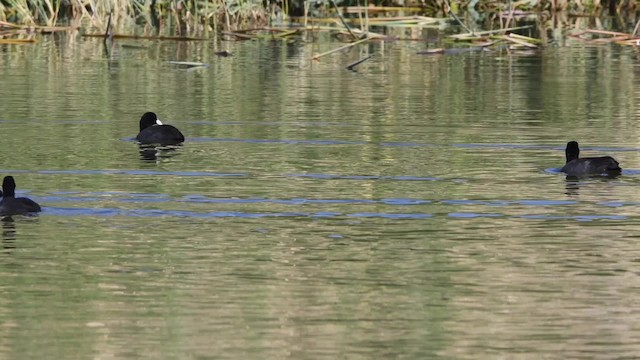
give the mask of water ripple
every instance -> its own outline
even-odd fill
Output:
[[[505,216],[504,214],[490,213],[469,213],[456,212],[452,213],[448,214],[449,217],[458,218],[472,218],[491,217],[501,217]]]
[[[101,208],[81,208],[45,207],[42,215],[67,216],[93,216],[108,217],[119,216],[142,217],[176,217],[199,218],[316,218],[339,218],[343,217],[360,218],[378,218],[402,220],[414,220],[434,218],[440,216],[428,213],[402,213],[368,212],[345,213],[341,212],[255,212],[229,211],[199,212],[181,210],[135,209]],[[495,217],[541,220],[574,220],[582,222],[600,220],[627,220],[628,216],[616,215],[552,215],[542,214],[520,215],[510,215],[498,213],[453,212],[443,215],[447,217],[471,219],[480,218],[497,218]]]
[[[0,172],[5,173],[25,173],[48,174],[64,174],[87,175],[147,175],[170,176],[196,176],[219,177],[247,177],[248,173],[221,173],[197,171],[162,171],[140,170],[16,170],[0,169]]]
[[[498,143],[475,144],[473,143],[457,143],[452,145],[455,147],[470,148],[493,148],[498,149],[502,148],[507,149],[558,149],[557,147],[545,145],[534,145],[520,144]],[[561,149],[564,150],[564,147]]]
[[[555,220],[573,220],[582,221],[605,220],[623,220],[628,219],[628,217],[619,215],[587,215],[561,216],[541,214],[537,214],[533,215],[527,215],[513,216],[517,218],[532,219]]]
[[[102,216],[106,217],[119,216],[144,217],[175,217],[210,218],[277,218],[284,217],[291,218],[296,217],[319,218],[346,217],[380,218],[399,219],[421,219],[434,216],[430,214],[414,213],[355,213],[321,212],[310,213],[304,212],[281,212],[259,213],[232,211],[220,211],[199,213],[191,211],[171,210],[139,209],[134,209],[102,208],[98,209],[90,208],[78,208],[46,207],[44,210],[47,215],[66,216]]]
[[[303,122],[280,122],[276,121],[270,122],[254,122],[232,121],[194,121],[190,124],[199,125],[233,125],[256,126],[292,126],[292,125],[304,127],[361,127],[361,124],[340,123],[330,122],[319,122],[315,121]]]
[[[613,207],[632,206],[636,206],[640,205],[640,202],[617,201],[616,201],[607,201],[603,202],[600,202],[596,204],[609,207]]]
[[[506,207],[517,205],[539,208],[553,206],[568,206],[583,203],[577,200],[479,200],[457,199],[434,200],[415,198],[385,198],[381,199],[335,198],[286,198],[282,199],[257,197],[243,198],[214,198],[196,194],[186,195],[178,199],[173,198],[167,194],[141,193],[111,192],[89,192],[83,193],[67,191],[54,192],[49,195],[33,197],[33,198],[46,203],[57,202],[88,202],[105,200],[131,203],[135,202],[148,203],[170,203],[174,202],[187,203],[236,204],[257,204],[304,205],[325,205],[340,204],[349,205],[365,205],[380,204],[392,206],[414,206],[430,204],[440,204],[458,206],[477,206]],[[596,205],[607,207],[638,206],[640,202],[618,201],[605,201],[596,203]],[[29,193],[23,191],[18,194]]]
[[[432,144],[423,143],[409,142],[385,142],[380,144],[381,146],[396,147],[431,147],[436,146],[438,145]]]
[[[334,174],[310,173],[305,174],[286,174],[283,176],[292,177],[308,178],[321,179],[335,179],[358,180],[389,180],[412,181],[434,181],[443,180],[445,179],[434,177],[406,176],[390,176],[368,175],[342,175]]]
[[[343,214],[346,216],[352,217],[375,218],[402,219],[419,219],[430,218],[434,216],[432,214],[420,213],[374,213],[365,212],[361,213]]]
[[[557,146],[543,145],[516,144],[502,143],[487,143],[483,144],[473,143],[458,143],[453,145],[454,147],[471,148],[479,148],[512,149],[544,149],[564,151],[566,145]],[[623,152],[640,151],[640,148],[623,148],[601,147],[581,147],[581,151]]]
[[[569,205],[573,205],[579,202],[572,200],[444,200],[441,202],[445,204],[458,205],[476,205],[499,206],[506,206],[516,204],[520,205],[533,206],[548,206]]]
[[[254,204],[259,203],[267,203],[291,205],[318,204],[367,204],[384,203],[381,201],[370,200],[362,199],[307,199],[303,198],[283,199],[251,198],[240,199],[236,198],[208,198],[200,196],[187,196],[181,201],[185,202],[208,203],[237,204],[241,204],[250,203]]]
[[[248,143],[271,144],[303,145],[364,145],[369,144],[368,142],[360,141],[332,140],[306,140],[284,139],[252,139],[230,138],[206,138],[203,137],[199,138],[187,138],[188,141],[199,142],[235,142]]]

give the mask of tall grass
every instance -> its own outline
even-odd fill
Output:
[[[0,0],[0,21],[7,21],[25,25],[89,25],[104,31],[110,13],[116,29],[134,25],[151,26],[180,34],[211,30],[233,30],[241,28],[261,26],[267,24],[274,11],[290,15],[303,15],[305,8],[323,7],[327,9],[331,8],[331,0],[86,0]],[[583,13],[595,13],[602,9],[619,10],[636,7],[636,0],[531,0],[523,1],[499,0],[394,0],[395,4],[421,7],[427,15],[445,15],[450,8],[455,12],[473,11],[483,13],[493,13],[513,10],[536,11],[575,10]],[[357,5],[359,0],[335,0],[339,6]],[[388,5],[390,0],[374,0],[373,5]]]
[[[42,25],[51,26],[65,24],[88,25],[104,30],[110,13],[112,24],[117,28],[133,25],[148,24],[160,27],[174,27],[177,32],[201,30],[206,27],[212,29],[218,27],[229,29],[233,29],[250,24],[263,25],[267,23],[268,17],[268,12],[262,0],[0,0],[0,21],[6,21],[24,25]]]

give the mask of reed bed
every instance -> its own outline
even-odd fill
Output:
[[[284,0],[276,3],[271,0],[72,0],[0,0],[0,43],[13,44],[26,44],[36,42],[35,33],[84,28],[83,36],[102,37],[112,44],[113,40],[121,38],[190,41],[207,39],[209,34],[219,35],[228,40],[255,40],[295,41],[317,37],[318,32],[329,32],[335,39],[348,44],[311,56],[312,61],[372,40],[423,40],[421,28],[445,29],[455,24],[465,32],[451,35],[440,42],[441,47],[418,51],[422,55],[454,55],[471,51],[504,48],[511,50],[537,50],[542,44],[542,40],[517,34],[532,26],[513,26],[518,18],[534,13],[539,14],[553,10],[571,8],[580,11],[618,10],[635,6],[635,1],[621,0],[540,0],[520,1],[438,0],[404,1],[402,7],[359,6],[359,0],[350,0],[338,6],[334,0],[322,0],[321,7],[312,10],[308,6],[312,1]],[[588,29],[571,35],[575,40],[640,46],[640,39],[636,36],[640,22],[632,34],[608,32]],[[499,30],[471,31],[473,19],[461,19],[455,14],[467,12],[479,10],[490,13],[489,18],[497,22]],[[293,9],[306,5],[304,16],[289,16]],[[359,59],[346,67],[351,70],[371,56]],[[391,36],[392,29],[410,28],[410,31],[397,31],[401,36]],[[384,33],[372,32],[371,27]]]
[[[595,14],[604,9],[611,11],[619,11],[636,8],[636,0],[531,0],[523,1],[501,0],[398,0],[394,3],[404,6],[381,6],[389,2],[384,0],[375,0],[368,6],[360,6],[360,0],[345,0],[338,2],[330,0],[130,0],[0,0],[0,21],[32,26],[87,26],[105,30],[107,18],[111,13],[115,29],[133,25],[148,24],[155,27],[172,27],[179,33],[209,30],[231,31],[249,27],[263,26],[279,19],[312,14],[317,18],[318,14],[331,13],[335,16],[338,5],[344,14],[357,14],[361,21],[371,15],[401,11],[437,17],[447,16],[451,12],[465,11],[502,16],[516,16],[521,13],[562,10],[569,10],[579,13]]]
[[[0,21],[9,22],[19,25],[34,26],[38,25],[54,26],[62,23],[76,28],[83,27],[105,31],[109,15],[115,30],[138,25],[148,25],[156,28],[165,27],[171,28],[180,34],[191,33],[208,29],[236,29],[250,24],[265,25],[268,21],[270,8],[264,6],[262,0],[131,0],[0,0]]]

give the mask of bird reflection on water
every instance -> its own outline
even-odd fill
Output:
[[[16,247],[16,227],[15,220],[10,216],[5,216],[0,219],[2,223],[2,246],[6,253],[11,253]]]
[[[179,154],[178,150],[183,146],[179,145],[161,146],[140,144],[139,149],[141,160],[149,162],[154,162],[159,160],[168,159]]]
[[[608,174],[585,176],[580,177],[576,176],[571,176],[569,175],[565,177],[565,187],[566,191],[565,194],[572,196],[579,195],[579,192],[581,185],[586,185],[587,181],[591,182],[598,181],[604,182],[612,180],[617,178],[620,176],[620,172],[616,174]]]

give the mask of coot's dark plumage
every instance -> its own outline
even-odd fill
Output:
[[[2,186],[3,194],[2,200],[0,200],[0,215],[6,216],[9,215],[15,215],[33,213],[41,211],[41,207],[33,200],[23,197],[15,198],[15,190],[16,186],[14,178],[11,176],[5,176]]]
[[[136,138],[136,140],[143,144],[175,145],[184,142],[185,139],[183,135],[176,127],[169,125],[163,125],[158,119],[156,114],[152,112],[147,112],[140,118],[140,131]]]
[[[569,141],[565,150],[566,156],[566,163],[560,170],[570,176],[577,176],[575,177],[594,175],[619,175],[622,169],[620,167],[618,162],[613,158],[609,156],[583,158],[579,158],[579,147],[577,141]]]

